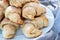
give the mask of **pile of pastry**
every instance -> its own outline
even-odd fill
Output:
[[[16,32],[19,28],[21,28],[23,33],[26,37],[33,38],[40,36],[42,33],[41,29],[47,27],[48,25],[48,20],[45,15],[46,13],[46,8],[43,7],[39,5],[41,3],[37,0],[0,0],[0,28],[2,31],[3,37],[6,38],[13,38],[15,36]]]

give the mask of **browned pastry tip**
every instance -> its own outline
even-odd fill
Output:
[[[24,23],[23,20],[18,20],[17,24],[18,23],[19,24],[23,24]]]

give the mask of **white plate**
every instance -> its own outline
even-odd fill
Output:
[[[31,39],[35,40],[38,39],[44,35],[53,27],[54,21],[54,17],[52,11],[48,8],[43,5],[40,4],[40,6],[41,6],[46,8],[46,13],[47,11],[46,16],[48,18],[49,22],[49,26],[47,28],[43,28],[42,31],[43,32],[42,35],[36,38],[29,38],[25,37],[20,28],[19,30],[18,30],[16,35],[15,38],[11,39],[14,40],[21,40],[19,39],[24,40],[24,39],[27,40],[33,40]],[[1,37],[0,36],[0,38],[1,38]]]

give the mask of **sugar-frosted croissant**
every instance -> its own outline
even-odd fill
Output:
[[[1,27],[0,28],[2,29],[2,33],[4,38],[13,38],[17,29],[19,28],[19,25],[10,21],[9,19],[5,18],[1,23]]]
[[[34,25],[30,23],[26,23],[22,26],[22,30],[25,36],[31,38],[37,37],[41,35],[42,34],[41,30],[38,29],[34,27]]]
[[[32,19],[30,20],[34,19],[35,16],[40,16],[42,14],[46,13],[46,9],[38,4],[34,2],[30,2],[30,3],[25,4],[22,10],[22,16],[27,19]]]
[[[19,24],[23,24],[23,20],[21,18],[21,10],[22,9],[18,8],[12,6],[9,6],[5,11],[5,17],[10,19],[12,21]]]
[[[36,26],[36,27],[40,29],[44,27],[47,27],[49,22],[48,21],[48,20],[45,15],[41,15],[40,17],[34,18],[36,19],[31,22]]]
[[[24,4],[28,2],[35,2],[39,3],[38,0],[9,0],[10,4],[10,5],[18,7],[22,7],[23,5]]]

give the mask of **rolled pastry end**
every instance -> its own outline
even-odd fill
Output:
[[[13,38],[15,34],[15,33],[16,30],[14,26],[7,24],[9,25],[5,25],[2,30],[3,37],[6,38]]]
[[[23,20],[18,20],[17,24],[18,23],[19,24],[23,24],[24,23]]]

